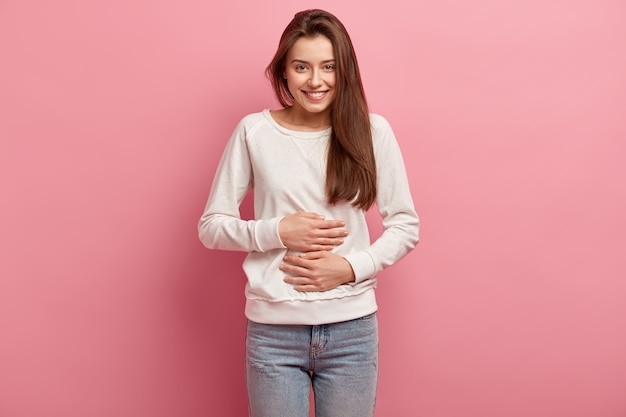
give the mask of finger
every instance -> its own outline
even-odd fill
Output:
[[[349,230],[345,228],[340,228],[342,229],[333,229],[332,232],[336,234],[336,237],[345,237],[349,235]]]
[[[303,248],[303,250],[308,251],[331,251],[336,247],[343,243],[330,244],[328,243],[323,244],[317,243],[311,243]]]
[[[328,255],[328,251],[322,250],[318,251],[313,251],[302,253],[295,257],[291,256],[288,258],[296,258],[295,262],[298,262],[298,265],[305,266],[307,265],[307,261],[318,259],[319,259]]]
[[[314,291],[319,292],[328,290],[334,288],[334,286],[330,286],[326,285],[322,282],[317,282],[313,280],[308,280],[297,278],[293,278],[289,281],[285,281],[293,285],[293,288],[298,291],[305,292]]]
[[[294,288],[296,291],[303,292],[319,292],[321,289],[318,287],[314,285],[300,285],[298,286],[294,286]]]
[[[324,220],[326,218],[322,215],[314,212],[301,212],[298,214],[302,216],[302,217],[320,220]]]
[[[320,291],[321,287],[310,279],[301,277],[286,277],[283,281],[287,283],[293,285],[293,288],[298,291],[303,292]]]
[[[331,251],[335,248],[334,247],[339,245],[343,243],[343,241],[333,244],[325,245],[312,245],[310,248],[311,251]]]
[[[348,229],[340,228],[319,228],[312,231],[312,237],[318,241],[318,243],[325,243],[345,238],[349,233]]]
[[[284,271],[291,271],[293,267],[304,268],[305,270],[310,260],[307,260],[303,255],[295,256],[288,256],[283,257],[283,263],[278,267]]]
[[[319,243],[325,245],[338,245],[344,243],[344,237],[342,236],[338,237],[336,237],[321,239],[323,240],[317,243]]]
[[[324,234],[325,234],[327,238],[342,238],[348,236],[349,232],[348,230],[343,228],[339,229],[337,228],[333,228],[335,229],[324,229]]]
[[[323,220],[320,224],[320,228],[323,229],[330,229],[339,228],[345,226],[345,222],[342,220]]]
[[[308,278],[299,276],[288,276],[283,279],[284,281],[285,282],[295,286],[300,286],[315,285],[314,281]]]
[[[344,243],[344,238],[317,238],[312,241],[309,246],[308,251],[320,251],[332,249],[332,247],[340,245]]]
[[[338,229],[317,229],[312,237],[317,243],[322,244],[333,244],[343,239],[348,235],[348,231],[345,229],[336,230]]]
[[[293,263],[284,263],[279,266],[280,270],[293,276],[294,277],[310,277],[310,271],[306,268],[302,266],[297,265]]]
[[[323,251],[327,252],[331,251],[335,248],[343,244],[345,242],[342,240],[328,240],[323,243],[318,242],[312,243],[302,249],[306,252],[312,252]]]

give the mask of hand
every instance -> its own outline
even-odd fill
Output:
[[[283,264],[281,264],[280,269],[289,275],[283,281],[293,285],[295,290],[304,292],[311,291],[326,291],[355,280],[354,273],[350,264],[345,258],[332,252],[324,251],[317,251],[300,254],[299,256],[285,256]]]
[[[278,229],[280,239],[287,248],[304,252],[317,251],[331,251],[335,246],[342,245],[344,237],[348,235],[348,230],[344,228],[345,222],[341,220],[327,220],[319,214],[307,212],[299,212],[286,216],[279,222]]]

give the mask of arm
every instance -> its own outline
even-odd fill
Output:
[[[373,277],[380,271],[396,262],[414,248],[418,241],[419,220],[414,208],[402,155],[391,128],[385,120],[378,116],[374,130],[374,144],[377,161],[377,173],[378,189],[377,204],[382,220],[384,232],[374,243],[364,250],[353,252],[343,257],[333,253],[312,252],[298,256],[286,256],[280,268],[289,275],[284,282],[292,283],[298,291],[324,291],[346,283],[357,283]]]
[[[259,220],[242,220],[240,216],[239,207],[243,199],[253,185],[253,171],[246,141],[245,119],[239,123],[227,144],[217,168],[207,203],[198,225],[199,238],[206,247],[211,249],[234,250],[251,252],[256,251],[262,252],[283,247],[278,232],[278,224],[281,217]]]
[[[372,115],[374,149],[376,154],[378,190],[376,206],[382,219],[383,232],[379,238],[365,250],[357,251],[345,256],[355,273],[355,284],[373,277],[385,268],[397,262],[414,248],[419,240],[419,218],[415,211],[403,158],[398,144],[392,129],[385,119],[377,115]]]
[[[300,251],[311,251],[330,250],[335,246],[343,243],[343,239],[348,233],[342,220],[327,220],[315,213],[299,212],[284,216],[279,216],[267,219],[241,220],[239,209],[242,200],[253,185],[253,172],[251,159],[246,140],[245,118],[236,128],[225,149],[217,169],[206,206],[198,225],[199,237],[203,244],[210,249],[237,250],[251,252],[256,251],[261,252],[281,248],[288,248]]]

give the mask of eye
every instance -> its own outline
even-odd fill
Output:
[[[300,65],[295,66],[295,70],[299,72],[302,72],[306,70],[306,66],[302,64],[298,64]]]
[[[328,64],[324,66],[324,70],[329,71],[334,71],[335,69],[335,65],[333,64]]]

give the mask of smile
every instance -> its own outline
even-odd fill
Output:
[[[305,95],[313,99],[320,99],[324,97],[328,92],[329,91],[312,92],[308,92],[304,91]]]

